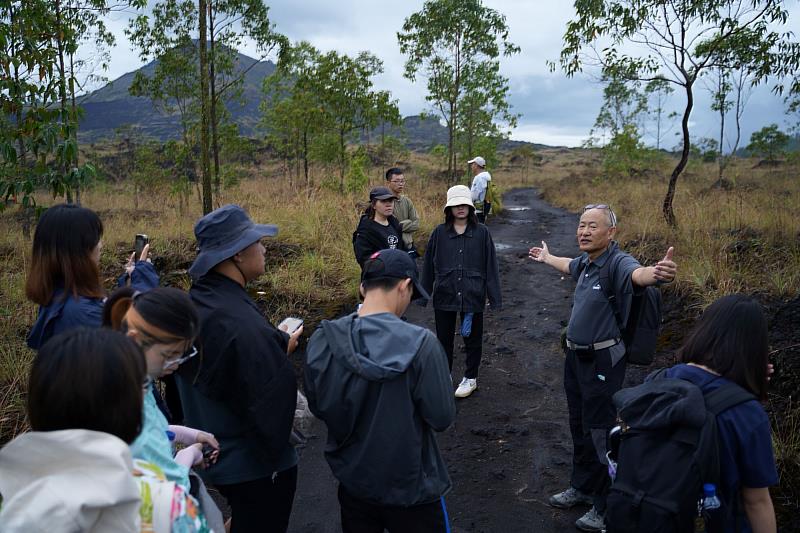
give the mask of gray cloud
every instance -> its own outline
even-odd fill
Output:
[[[566,23],[574,13],[571,2],[532,2],[528,0],[485,0],[485,4],[505,14],[510,28],[510,39],[522,48],[521,54],[503,60],[502,71],[510,80],[510,100],[515,110],[523,115],[512,138],[551,144],[577,145],[587,137],[602,101],[602,87],[585,74],[572,79],[548,71],[545,61],[557,59]],[[385,72],[374,80],[377,88],[390,90],[397,100],[404,115],[416,114],[428,107],[425,101],[426,87],[423,79],[413,83],[403,77],[404,59],[398,48],[396,36],[405,18],[422,7],[424,1],[388,2],[368,0],[277,0],[269,2],[271,18],[278,30],[294,41],[307,40],[322,50],[334,49],[351,54],[367,49],[383,60]],[[746,140],[751,132],[771,122],[783,125],[783,105],[781,100],[770,93],[769,88],[761,87],[754,92],[744,119]],[[115,13],[108,24],[118,37],[118,45],[112,52],[112,62],[107,76],[112,79],[142,66],[123,34],[129,15]],[[695,111],[692,116],[694,135],[701,137],[715,135],[717,121],[708,108],[709,100],[702,88],[698,87]],[[671,99],[676,107],[683,101],[677,91]],[[800,16],[800,9],[793,5],[790,17]],[[255,49],[246,47],[243,52],[255,56]]]

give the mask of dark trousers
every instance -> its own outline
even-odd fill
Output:
[[[226,499],[231,509],[231,533],[285,533],[288,528],[297,482],[297,466],[291,468],[278,473],[275,478],[267,477],[242,483],[227,485],[216,485],[216,487]]]
[[[366,502],[352,496],[340,485],[338,493],[341,510],[342,533],[383,533],[385,529],[390,533],[450,533],[450,528],[444,498],[431,503],[406,507],[396,506],[382,506]]]
[[[564,384],[568,406],[570,427],[573,443],[573,465],[571,477],[571,486],[583,492],[594,496],[594,504],[598,512],[604,512],[606,507],[606,499],[610,485],[605,455],[607,431],[615,425],[616,413],[612,401],[612,395],[621,388],[624,379],[626,363],[624,358],[615,365],[611,366],[611,357],[608,349],[592,352],[576,352],[572,350],[566,350]]]
[[[480,363],[482,355],[483,313],[474,313],[470,336],[463,337],[466,349],[466,368],[464,376],[471,379],[477,378]],[[456,329],[458,312],[450,311],[435,310],[435,324],[437,337],[444,349],[447,356],[450,369],[452,372],[454,345],[454,338]],[[462,311],[461,316],[463,321],[464,314]]]

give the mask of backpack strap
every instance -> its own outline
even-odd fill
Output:
[[[734,383],[727,383],[704,395],[707,410],[717,416],[724,411],[742,403],[752,400],[758,400],[755,396],[738,385]]]
[[[625,325],[622,319],[618,301],[615,293],[613,289],[614,286],[611,277],[612,270],[611,266],[613,262],[618,260],[620,250],[618,248],[610,253],[604,264],[600,269],[598,276],[601,288],[609,303],[612,309],[620,335],[623,336],[625,331]]]

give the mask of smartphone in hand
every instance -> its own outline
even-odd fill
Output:
[[[137,261],[141,260],[142,253],[145,246],[149,243],[149,239],[148,235],[144,234],[137,234],[135,237],[135,241],[134,245],[135,251],[134,261]]]
[[[278,329],[283,329],[283,326],[287,326],[286,327],[285,331],[290,335],[294,333],[297,329],[303,325],[303,319],[295,317],[287,317],[278,325]]]

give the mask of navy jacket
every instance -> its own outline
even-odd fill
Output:
[[[327,425],[328,437],[325,455],[334,475],[348,492],[357,498],[380,505],[409,506],[436,501],[450,489],[451,485],[446,466],[438,449],[434,432],[445,430],[455,419],[455,406],[447,358],[439,342],[429,330],[410,324],[388,312],[362,317],[353,314],[333,321],[323,321],[309,342],[304,373],[305,389],[311,411]]]
[[[65,294],[63,288],[57,288],[48,305],[39,307],[38,317],[27,338],[27,344],[32,349],[37,350],[52,337],[66,331],[81,327],[98,328],[102,325],[102,314],[105,298],[91,298],[80,296],[76,298],[71,295]],[[141,291],[148,290],[159,285],[159,277],[152,264],[144,261],[137,261],[131,276],[131,286]],[[123,286],[127,280],[127,275],[123,274],[119,279],[118,285]]]
[[[434,309],[445,311],[454,311],[480,313],[484,311],[487,298],[493,310],[501,308],[502,302],[499,279],[499,267],[492,238],[488,228],[484,224],[469,225],[463,234],[459,235],[451,226],[440,224],[431,234],[425,254],[425,259],[421,281],[424,287],[432,297]]]
[[[197,308],[201,321],[198,345],[201,355],[181,365],[176,378],[187,425],[213,433],[219,442],[221,450],[218,462],[201,474],[209,482],[219,484],[233,484],[263,478],[292,467],[297,463],[297,455],[289,442],[296,402],[296,379],[287,352],[288,335],[270,324],[242,286],[223,275],[211,271],[194,283],[188,293]]]

